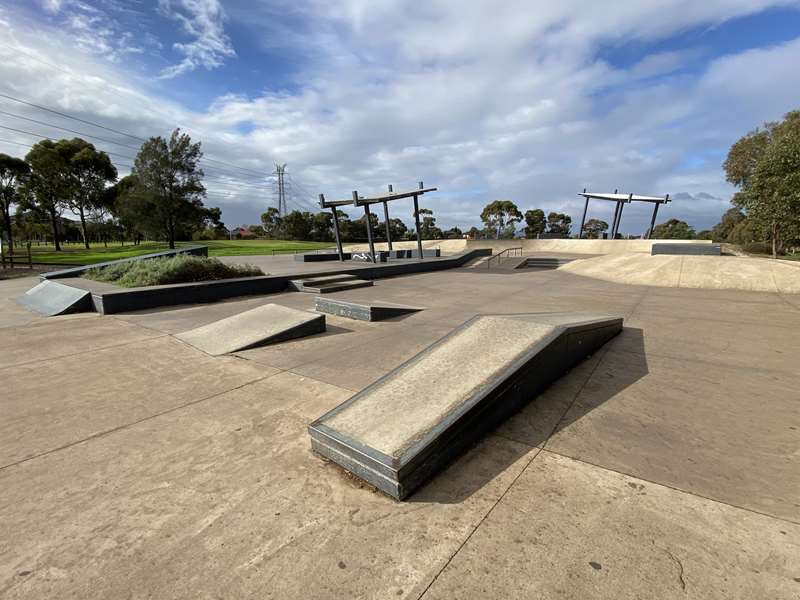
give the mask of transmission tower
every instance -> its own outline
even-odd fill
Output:
[[[285,163],[281,165],[276,164],[276,171],[272,174],[277,177],[277,207],[280,216],[285,216],[288,214],[286,189],[285,184],[285,170],[287,165]]]

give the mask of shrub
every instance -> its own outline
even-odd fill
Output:
[[[123,262],[109,266],[90,269],[83,275],[90,279],[111,283],[124,287],[138,287],[215,280],[265,275],[258,267],[247,265],[227,265],[215,258],[210,258],[182,254],[169,257]]]

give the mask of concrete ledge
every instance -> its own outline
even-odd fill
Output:
[[[472,319],[387,375],[312,423],[309,430],[313,449],[393,497],[401,500],[480,438],[530,401],[550,384],[621,331],[623,318],[561,313],[516,315],[482,315]]]
[[[208,246],[192,246],[194,247],[181,248],[127,258],[64,269],[41,274],[41,279],[54,279],[70,277],[79,277],[84,273],[90,269],[108,266],[128,262],[173,256],[180,254],[186,254],[202,256],[208,256]]]
[[[411,262],[392,262],[363,268],[349,268],[344,265],[340,271],[309,273],[297,275],[263,276],[136,288],[118,288],[112,291],[92,291],[92,307],[101,314],[111,314],[187,304],[206,303],[249,295],[262,295],[282,292],[286,290],[291,280],[345,274],[368,280],[415,273],[448,269],[458,267],[480,256],[488,256],[491,250],[480,249],[449,257]]]
[[[651,255],[702,255],[721,256],[721,244],[702,244],[674,243],[657,243],[652,245],[651,250]]]
[[[361,303],[318,296],[315,300],[315,311],[363,321],[380,321],[424,310],[421,308],[394,304],[377,301],[366,303]]]
[[[339,260],[339,255],[335,252],[299,254],[294,255],[294,260],[301,262],[317,262],[334,261]],[[348,261],[351,257],[351,253],[347,252],[343,252],[343,258]]]

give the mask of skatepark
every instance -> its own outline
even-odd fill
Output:
[[[121,292],[79,277],[47,280],[85,293],[79,310],[47,317],[18,301],[38,282],[28,277],[0,282],[0,363],[5,385],[0,457],[2,539],[9,540],[0,559],[0,595],[5,598],[81,597],[459,598],[463,597],[590,598],[795,598],[800,588],[800,527],[796,358],[800,344],[790,332],[800,326],[800,269],[795,264],[730,256],[650,256],[651,240],[426,241],[442,256],[392,260],[382,264],[309,263],[286,256],[255,257],[275,291],[101,314],[94,298]],[[526,260],[520,269],[491,259],[517,242]],[[548,268],[527,267],[530,258],[560,260]],[[371,284],[340,287],[354,278]]]

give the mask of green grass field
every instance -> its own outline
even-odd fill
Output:
[[[86,250],[82,245],[74,244],[65,245],[61,252],[56,252],[52,245],[32,246],[33,262],[38,263],[74,265],[91,264],[156,252],[168,249],[168,244],[157,242],[143,242],[136,246],[127,242],[123,247],[120,243],[109,244],[107,248],[101,243],[92,244],[90,250]],[[331,247],[332,243],[274,240],[215,240],[198,242],[179,242],[177,246],[205,245],[209,247],[209,256],[269,255],[283,253],[299,252]],[[16,249],[18,259],[24,259],[25,249]]]

